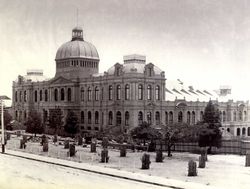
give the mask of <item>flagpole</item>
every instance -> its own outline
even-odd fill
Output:
[[[1,99],[1,118],[2,132],[2,153],[5,153],[5,144],[4,129],[4,119],[3,104],[3,99]]]

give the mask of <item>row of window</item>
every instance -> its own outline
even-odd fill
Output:
[[[229,115],[227,120],[226,112],[224,111],[220,111],[220,118],[222,122],[225,122],[226,120],[229,121],[237,121],[237,115],[236,111],[233,111],[233,119],[231,119],[231,115],[230,117]],[[244,121],[242,120],[246,121],[248,120],[247,111],[238,111],[238,121]]]
[[[97,68],[98,66],[98,62],[87,61],[81,60],[66,60],[68,61],[63,61],[57,62],[57,67],[60,68],[72,66],[77,67],[82,67],[93,68]]]
[[[237,130],[236,133],[237,131],[236,135],[239,136],[246,136],[246,129],[244,126],[241,130],[241,128],[237,128]],[[250,127],[248,127],[247,130],[247,136],[250,136]]]

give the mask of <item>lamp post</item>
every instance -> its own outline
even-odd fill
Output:
[[[4,100],[10,100],[10,98],[6,96],[0,96],[1,108],[1,118],[2,132],[2,153],[5,153],[5,142],[4,127],[4,112],[3,110]]]

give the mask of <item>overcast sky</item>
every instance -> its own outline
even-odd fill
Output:
[[[16,79],[18,75],[26,75],[26,70],[31,68],[43,69],[46,76],[52,78],[55,74],[55,57],[57,49],[65,42],[71,40],[71,30],[76,24],[76,9],[79,8],[79,20],[78,25],[83,27],[85,40],[95,45],[99,53],[100,59],[100,72],[104,72],[116,62],[122,63],[124,55],[135,53],[146,55],[148,62],[152,62],[164,71],[167,79],[172,80],[181,79],[185,84],[210,90],[218,88],[222,85],[231,85],[233,93],[241,100],[250,99],[250,77],[249,73],[250,67],[250,1],[246,0],[162,0],[104,0],[45,0],[41,1],[27,0],[0,0],[0,94],[12,95],[12,81]]]

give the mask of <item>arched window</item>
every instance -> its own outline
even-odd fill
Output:
[[[48,90],[46,88],[45,93],[45,100],[47,103],[48,99]]]
[[[121,117],[121,112],[119,110],[116,115],[116,125],[121,125],[121,120],[122,122]]]
[[[91,124],[92,116],[91,117],[91,113],[92,112],[88,111],[88,124]]]
[[[121,86],[119,85],[117,85],[117,100],[120,100],[121,98]]]
[[[42,100],[42,90],[40,90],[40,95],[39,93],[40,99],[41,102]]]
[[[20,90],[19,95],[20,103],[22,100],[22,90],[21,92]]]
[[[128,126],[129,124],[129,112],[127,110],[125,113],[125,125]]]
[[[128,84],[126,85],[125,86],[125,100],[129,100],[130,98],[130,88]]]
[[[64,88],[61,88],[61,101],[64,101],[65,97]]]
[[[81,111],[81,123],[84,123],[84,111]]]
[[[155,114],[156,125],[159,125],[160,123],[160,113],[157,111]]]
[[[181,123],[183,122],[183,113],[180,111],[178,114],[178,122]]]
[[[27,114],[25,110],[24,112],[24,118],[25,122],[27,118]]]
[[[150,126],[152,123],[152,113],[151,112],[147,112],[147,121]]]
[[[68,101],[71,101],[71,96],[72,96],[71,92],[71,88],[68,88]]]
[[[140,111],[138,114],[138,121],[139,125],[141,125],[143,121],[143,113]]]
[[[143,100],[143,86],[140,84],[138,87],[138,100]]]
[[[84,101],[84,88],[82,86],[80,94],[81,96],[81,101]]]
[[[237,136],[240,136],[241,131],[240,128],[237,128]]]
[[[18,95],[16,90],[15,95],[15,102],[19,101],[18,100]]]
[[[173,112],[171,110],[169,113],[169,123],[172,124],[173,122]]]
[[[108,124],[111,125],[113,124],[113,114],[111,110],[109,113],[109,115]]]
[[[165,112],[165,123],[167,126],[168,122],[168,112]]]
[[[248,120],[247,116],[247,112],[245,110],[244,113],[244,121],[247,121]]]
[[[200,113],[200,121],[203,121],[204,119],[204,114],[202,110]]]
[[[191,115],[189,110],[187,113],[187,123],[190,124],[191,122]]]
[[[227,112],[223,111],[223,122],[227,121],[226,120],[226,113]]]
[[[192,111],[192,124],[195,124],[195,113],[196,112]]]
[[[37,91],[35,89],[35,102],[37,102]]]
[[[250,127],[248,127],[247,132],[248,136],[250,136]]]
[[[95,124],[99,124],[99,112],[97,110],[95,113]]]
[[[246,135],[246,128],[243,128],[242,131],[242,135]]]
[[[88,101],[91,101],[92,99],[92,91],[90,86],[88,89]]]
[[[147,88],[147,99],[150,100],[152,99],[152,89],[151,85],[148,85]]]
[[[54,100],[57,101],[58,101],[58,90],[56,88],[54,91]]]
[[[27,100],[27,93],[25,89],[24,94],[24,102],[28,101]]]
[[[157,85],[155,89],[155,96],[156,100],[160,100],[160,87]]]
[[[97,87],[95,87],[95,100],[98,101],[99,101],[99,88]]]
[[[242,111],[239,111],[239,121],[242,121]]]
[[[18,120],[18,111],[15,111],[15,120],[19,121]]]
[[[236,121],[236,111],[234,111],[233,114],[234,114],[234,118],[233,121]]]
[[[109,87],[109,100],[112,100],[113,98],[113,88],[111,84]]]

